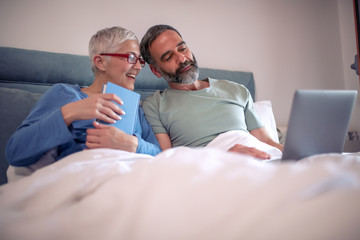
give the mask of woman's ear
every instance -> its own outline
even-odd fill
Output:
[[[94,65],[99,69],[97,70],[104,71],[105,71],[106,67],[106,62],[104,58],[105,57],[103,57],[100,55],[95,55],[93,59],[93,61]]]
[[[149,66],[151,70],[154,74],[156,76],[159,78],[163,77],[162,76],[162,75],[158,69],[155,65],[149,64]]]

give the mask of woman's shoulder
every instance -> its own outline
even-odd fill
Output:
[[[62,83],[58,83],[56,84],[55,84],[51,87],[49,89],[46,93],[46,95],[52,94],[53,95],[57,96],[62,95],[69,96],[78,95],[82,93],[80,88],[78,84],[74,85]]]
[[[81,89],[79,85],[75,84],[75,85],[63,83],[58,83],[54,84],[52,87],[51,86],[49,90],[56,91],[75,92],[77,92],[81,91]]]
[[[58,84],[55,84],[47,90],[41,98],[40,101],[41,102],[46,104],[47,101],[47,103],[54,102],[58,102],[58,104],[62,105],[66,103],[82,99],[86,97],[86,95],[85,94],[81,92],[81,88],[77,85],[73,85],[61,83],[56,83]]]

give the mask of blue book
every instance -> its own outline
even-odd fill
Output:
[[[115,94],[123,100],[123,105],[116,104],[126,113],[123,115],[121,115],[121,119],[112,124],[106,123],[106,124],[115,126],[126,133],[131,135],[134,134],[135,123],[137,118],[140,99],[140,94],[112,83],[108,82],[103,89],[103,93],[110,93]]]

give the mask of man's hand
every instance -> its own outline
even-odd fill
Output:
[[[130,135],[117,128],[116,127],[98,123],[99,122],[94,121],[93,125],[94,125],[95,129],[87,129],[86,145],[89,149],[100,148],[106,148],[117,149],[126,151],[131,152],[136,152],[138,144],[138,140],[136,136]]]
[[[250,130],[250,134],[257,138],[259,140],[267,144],[279,149],[282,153],[283,151],[283,145],[278,143],[274,141],[273,140],[270,136],[268,132],[265,127],[260,127],[262,128],[255,129],[251,131]]]
[[[244,154],[246,154],[252,156],[256,158],[263,159],[270,159],[271,157],[271,155],[265,152],[264,152],[252,147],[248,147],[241,144],[235,144],[235,145],[228,150],[228,151],[233,152]]]

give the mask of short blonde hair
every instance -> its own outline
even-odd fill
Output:
[[[89,56],[91,64],[92,71],[95,76],[98,70],[93,61],[94,56],[101,53],[115,53],[118,49],[120,44],[128,40],[133,40],[139,43],[138,39],[135,34],[131,31],[124,28],[118,26],[114,26],[114,27],[102,29],[92,36],[89,43]]]

